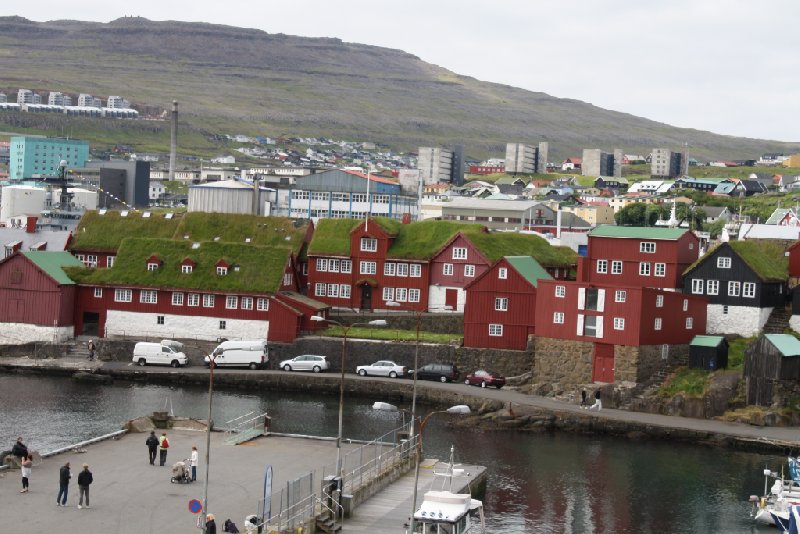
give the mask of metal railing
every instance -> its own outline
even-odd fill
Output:
[[[242,340],[243,338],[235,336],[226,335],[223,330],[219,335],[209,334],[201,334],[188,335],[185,331],[175,332],[164,330],[155,330],[151,331],[143,330],[129,331],[122,329],[105,328],[105,338],[110,339],[117,339],[143,341],[156,341],[164,339],[175,339],[212,342],[220,342],[221,339],[230,340]]]

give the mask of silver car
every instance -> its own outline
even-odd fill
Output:
[[[280,368],[286,371],[311,371],[318,373],[329,369],[329,363],[327,360],[326,356],[316,355],[301,355],[294,358],[280,362],[279,367]]]
[[[369,365],[357,366],[356,371],[360,376],[387,376],[393,378],[405,376],[407,371],[406,367],[399,365],[392,361],[382,360]]]

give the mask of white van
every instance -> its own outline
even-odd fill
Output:
[[[188,362],[186,355],[182,351],[183,345],[178,342],[165,340],[160,343],[146,342],[140,342],[135,345],[132,361],[141,366],[152,364],[170,365],[176,368],[181,366],[185,366]]]
[[[220,367],[231,366],[244,366],[254,370],[261,367],[268,363],[267,342],[263,340],[255,340],[253,341],[225,341],[215,348],[211,355],[205,357],[205,364],[209,366],[210,360],[210,356],[214,358],[215,366]]]

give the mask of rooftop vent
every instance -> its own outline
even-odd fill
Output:
[[[201,244],[198,242],[193,242],[191,248],[194,250],[199,249]]]
[[[143,218],[150,218],[151,214],[151,212],[143,212],[142,217]]]
[[[245,237],[245,243],[249,243],[253,240],[252,239],[251,237]]]
[[[168,213],[166,213],[164,217],[168,220],[173,218],[174,214],[175,213],[170,212]]]
[[[102,209],[97,212],[99,213],[97,214],[102,215],[106,214],[107,210],[106,209]]]
[[[219,236],[215,236],[213,239],[213,241],[217,242],[220,241],[220,237]]]
[[[129,213],[128,211],[121,211],[120,214],[121,217],[127,217]]]

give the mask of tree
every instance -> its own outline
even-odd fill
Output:
[[[637,202],[628,205],[618,211],[615,215],[615,220],[618,226],[644,226],[646,218],[645,211],[647,206],[643,203]]]

